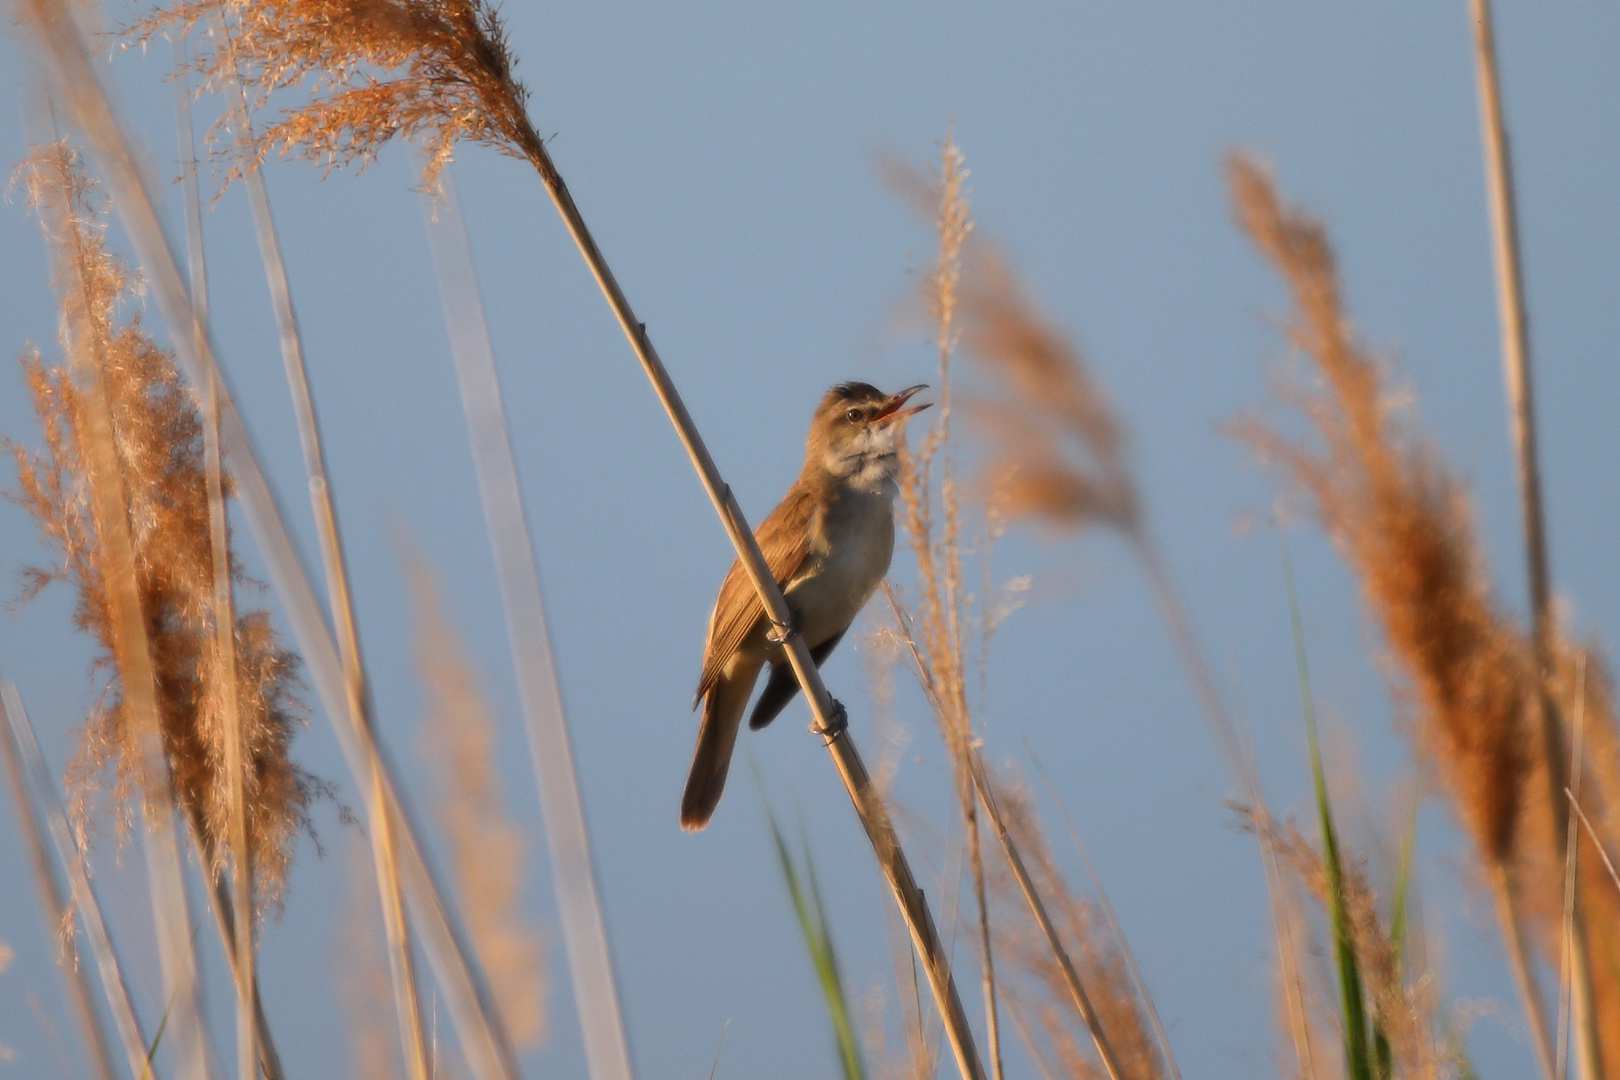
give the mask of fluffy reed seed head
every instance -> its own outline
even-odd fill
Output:
[[[1415,428],[1395,413],[1382,371],[1358,340],[1343,310],[1339,278],[1327,231],[1317,218],[1281,202],[1269,175],[1247,156],[1235,155],[1227,161],[1232,202],[1238,222],[1289,289],[1293,304],[1284,328],[1288,342],[1314,366],[1316,384],[1283,387],[1278,394],[1310,423],[1316,440],[1291,440],[1252,417],[1233,429],[1261,458],[1278,466],[1300,492],[1358,578],[1365,606],[1382,630],[1390,657],[1412,699],[1415,736],[1452,792],[1460,816],[1486,859],[1503,863],[1513,852],[1528,756],[1522,723],[1534,684],[1523,635],[1493,603],[1463,484]]]
[[[1045,316],[1000,251],[980,244],[969,261],[962,296],[963,344],[985,378],[973,414],[987,434],[992,456],[983,478],[986,489],[997,491],[1008,516],[1037,519],[1062,528],[1077,529],[1100,523],[1133,534],[1139,523],[1138,497],[1125,460],[1123,429],[1075,345]]]
[[[532,162],[550,177],[539,139],[526,115],[527,89],[515,78],[505,33],[496,10],[482,0],[181,0],[162,6],[129,29],[143,43],[158,33],[199,30],[195,65],[206,87],[239,78],[253,107],[262,107],[275,92],[307,86],[309,101],[287,110],[250,140],[255,159],[272,151],[301,157],[330,167],[371,162],[396,135],[425,144],[424,186],[432,186],[459,141],[470,140]],[[229,175],[238,175],[243,163],[236,162]]]
[[[416,617],[415,659],[428,698],[421,745],[438,775],[439,814],[449,845],[452,870],[468,932],[506,1029],[517,1049],[530,1049],[543,1041],[546,1026],[543,942],[538,931],[523,915],[521,892],[527,836],[505,814],[494,763],[496,730],[463,645],[446,620],[432,577],[424,563],[414,556],[409,561],[409,576]]]
[[[236,671],[222,672],[214,629],[214,575],[200,410],[178,375],[173,356],[146,336],[137,311],[119,319],[136,288],[134,275],[104,244],[106,201],[65,143],[38,149],[23,165],[18,176],[41,219],[55,269],[53,284],[63,304],[63,349],[85,350],[98,366],[110,413],[142,611],[151,653],[170,788],[219,871],[229,844],[230,800],[224,771],[226,728],[218,691],[223,678],[234,678],[243,733],[249,844],[260,902],[277,903],[299,834],[311,831],[310,806],[328,788],[290,760],[290,743],[304,717],[296,695],[298,657],[281,646],[265,611],[249,611],[235,620]],[[17,467],[18,486],[8,496],[32,516],[54,561],[23,570],[22,602],[56,581],[75,590],[74,624],[100,646],[91,674],[102,681],[70,770],[77,819],[87,824],[103,772],[112,769],[114,802],[126,811],[141,774],[141,756],[125,708],[101,543],[91,508],[86,451],[88,403],[66,367],[47,364],[36,349],[21,357],[23,379],[44,433],[41,452],[4,439]],[[232,579],[245,581],[232,558]]]

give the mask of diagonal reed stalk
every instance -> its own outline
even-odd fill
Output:
[[[82,390],[85,415],[84,453],[100,566],[107,594],[114,655],[126,709],[139,753],[139,801],[145,826],[142,838],[165,996],[173,1008],[177,1069],[186,1080],[203,1080],[209,1075],[194,952],[168,770],[160,729],[156,677],[141,604],[127,503],[104,378],[104,341],[91,313],[84,255],[85,240],[65,183],[48,186],[38,208],[43,229],[57,241],[46,246],[62,298],[66,350],[73,379]]]
[[[223,468],[219,444],[217,387],[211,378],[203,393],[205,470],[214,583],[213,614],[221,678],[215,680],[225,729],[225,772],[229,806],[230,887],[231,915],[225,914],[223,884],[215,881],[214,906],[223,943],[229,953],[236,995],[237,1072],[240,1080],[257,1080],[259,1051],[259,1011],[255,967],[251,866],[247,828],[245,755],[238,703],[234,611],[224,495]],[[175,102],[187,242],[190,296],[200,327],[208,320],[208,291],[188,78],[176,79]],[[279,1061],[266,1032],[264,1043],[268,1076],[279,1077]],[[174,42],[177,69],[186,70],[187,36],[179,35]],[[200,836],[194,831],[202,874],[211,876],[211,860],[205,858]]]
[[[73,906],[81,920],[114,1025],[132,1077],[149,1074],[147,1043],[133,1008],[131,995],[104,918],[99,898],[89,877],[84,855],[67,820],[52,774],[40,751],[35,734],[14,683],[0,681],[0,721],[6,726],[0,737],[16,747],[42,805],[59,862],[67,873]]]
[[[197,319],[141,169],[128,144],[90,62],[88,51],[69,13],[56,0],[12,0],[20,24],[37,39],[36,58],[61,103],[88,140],[114,194],[114,200],[191,383],[200,386],[219,378],[219,431],[225,458],[231,463],[239,497],[317,693],[333,725],[350,770],[359,783],[380,789],[382,807],[398,842],[398,864],[404,889],[420,925],[422,947],[445,993],[448,1008],[476,1077],[512,1080],[518,1075],[509,1044],[444,892],[424,858],[417,832],[400,798],[389,767],[360,714],[353,711],[343,665],[300,556],[292,542],[241,417],[218,371],[207,333],[196,334]]]
[[[1554,836],[1561,850],[1572,827],[1563,792],[1568,782],[1559,718],[1550,685],[1556,662],[1555,626],[1538,457],[1530,350],[1511,156],[1502,106],[1490,0],[1469,0],[1490,214],[1505,386],[1515,452],[1538,681],[1536,701]],[[1603,1076],[1594,1005],[1592,979],[1582,907],[1576,902],[1569,913],[1571,1007],[1578,1076],[1583,1080],[1599,1080]]]
[[[423,191],[421,196],[484,514],[499,581],[509,641],[553,869],[552,876],[589,1072],[593,1080],[630,1080],[632,1070],[567,721],[557,681],[538,569],[510,439],[508,424],[473,259],[449,169],[439,173],[440,192]]]
[[[99,1080],[114,1080],[110,1049],[90,992],[87,974],[80,963],[79,950],[71,931],[71,913],[49,854],[44,830],[24,774],[18,741],[14,736],[8,699],[15,694],[14,688],[8,683],[0,686],[0,753],[12,793],[20,832],[28,852],[50,938],[59,944],[58,966],[66,983],[91,1073]],[[26,723],[18,709],[19,723]]]

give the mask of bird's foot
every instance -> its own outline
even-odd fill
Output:
[[[798,612],[790,609],[788,620],[784,623],[771,620],[770,628],[766,636],[767,643],[773,646],[785,646],[790,639],[801,632],[802,620]]]
[[[813,722],[810,727],[811,732],[822,736],[829,746],[848,729],[848,714],[841,702],[832,698],[832,708],[824,727]]]

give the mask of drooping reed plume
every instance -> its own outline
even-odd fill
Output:
[[[125,314],[138,281],[104,243],[105,201],[65,143],[37,151],[22,168],[22,181],[36,208],[50,202],[69,210],[52,216],[58,291],[76,298],[107,396],[144,621],[153,663],[163,744],[172,795],[202,839],[217,872],[228,846],[229,813],[219,689],[222,672],[214,636],[214,581],[200,411],[175,370],[174,359],[143,331],[138,312]],[[86,402],[69,371],[30,351],[21,358],[23,377],[43,432],[41,452],[8,441],[19,479],[10,497],[33,517],[53,561],[24,571],[23,600],[60,581],[76,592],[74,623],[100,646],[93,670],[101,684],[72,765],[81,819],[87,820],[102,776],[111,773],[114,800],[127,808],[140,776],[139,756],[126,711],[98,532],[90,503],[85,450]],[[276,902],[299,835],[310,830],[309,806],[326,787],[290,760],[290,743],[302,720],[294,655],[280,645],[264,611],[247,611],[235,619],[235,686],[249,762],[246,791],[250,847],[260,903]],[[245,580],[233,560],[233,576],[240,586]]]
[[[207,87],[230,77],[240,81],[255,108],[263,106],[275,91],[303,86],[310,99],[262,128],[253,139],[255,154],[291,153],[330,168],[355,162],[370,163],[395,136],[425,144],[424,184],[430,187],[460,141],[469,140],[533,162],[540,142],[526,114],[527,90],[516,78],[497,11],[481,0],[187,0],[161,7],[138,22],[132,31],[143,40],[159,32],[208,28],[217,16],[223,20],[222,33],[196,37],[200,47],[194,63]]]
[[[1514,870],[1523,854],[1524,790],[1535,758],[1524,724],[1537,690],[1526,637],[1494,600],[1469,511],[1465,486],[1395,405],[1384,371],[1358,340],[1344,312],[1337,269],[1325,227],[1308,213],[1281,203],[1269,176],[1249,158],[1235,155],[1228,164],[1234,211],[1241,226],[1284,281],[1294,302],[1284,328],[1289,344],[1315,368],[1312,383],[1286,385],[1280,395],[1306,419],[1315,439],[1290,439],[1253,418],[1238,424],[1237,434],[1290,479],[1357,576],[1366,610],[1382,631],[1392,672],[1410,713],[1409,734],[1444,786],[1488,873],[1506,943],[1545,1068],[1551,1064],[1551,1044],[1520,936],[1520,889]]]
[[[539,1045],[546,1033],[543,941],[521,912],[521,891],[526,843],[524,831],[509,819],[503,807],[494,756],[496,730],[461,642],[446,620],[434,582],[425,565],[413,557],[409,566],[416,621],[415,662],[427,696],[422,749],[438,775],[438,811],[450,851],[452,871],[469,936],[513,1044],[523,1050]]]

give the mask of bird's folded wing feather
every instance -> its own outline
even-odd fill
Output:
[[[710,690],[736,649],[766,615],[752,583],[738,561],[734,560],[722,584],[711,619],[698,693],[699,700]],[[756,530],[755,535],[772,576],[783,589],[799,575],[810,558],[816,501],[808,489],[796,484]]]

